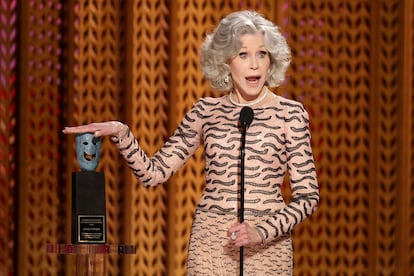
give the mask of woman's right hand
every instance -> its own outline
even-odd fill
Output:
[[[96,137],[106,136],[117,137],[121,137],[127,134],[128,130],[129,130],[128,126],[118,121],[109,121],[105,122],[91,123],[89,124],[71,127],[66,127],[61,131],[65,134],[71,134],[92,133]]]

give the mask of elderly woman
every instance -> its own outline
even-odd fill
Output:
[[[188,256],[188,275],[236,275],[240,268],[240,257],[244,258],[242,270],[248,275],[293,275],[291,230],[316,210],[319,199],[319,191],[311,146],[308,114],[301,103],[278,96],[270,91],[268,87],[276,87],[283,81],[290,62],[290,50],[284,38],[274,24],[254,11],[242,11],[232,13],[223,18],[215,30],[207,36],[201,48],[201,66],[204,75],[214,89],[223,91],[223,96],[216,98],[200,98],[186,115],[173,134],[159,151],[151,157],[142,150],[133,134],[126,125],[116,121],[112,121],[64,128],[64,134],[91,132],[96,136],[110,136],[133,172],[144,186],[153,186],[165,182],[190,158],[200,145],[204,145],[206,176],[205,189],[196,208],[192,228]],[[239,120],[241,109],[247,106],[251,109],[253,117],[245,128],[244,172],[241,176],[241,151],[242,137]],[[285,174],[289,175],[292,194],[290,202],[285,202],[282,196],[281,188]],[[244,181],[243,200],[243,221],[239,221],[240,213],[240,179],[242,175]]]

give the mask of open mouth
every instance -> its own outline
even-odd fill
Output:
[[[95,160],[96,155],[94,154],[90,154],[84,153],[84,156],[85,160],[92,161],[94,158]]]
[[[251,77],[246,77],[246,79],[248,82],[255,83],[259,81],[260,80],[260,76],[249,76]]]

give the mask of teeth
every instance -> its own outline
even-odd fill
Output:
[[[84,158],[89,161],[93,160],[95,158],[95,154],[90,154],[84,153]]]

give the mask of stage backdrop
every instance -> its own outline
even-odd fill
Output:
[[[78,170],[74,148],[74,137],[61,135],[62,127],[106,120],[121,120],[129,125],[148,154],[153,154],[160,147],[195,101],[202,96],[216,96],[200,74],[198,51],[204,36],[229,12],[244,9],[255,9],[277,23],[292,47],[293,61],[287,80],[275,93],[301,101],[310,113],[313,145],[319,178],[321,197],[318,211],[293,231],[295,275],[414,275],[414,233],[413,76],[414,4],[412,0],[265,0],[261,1],[211,0],[159,0],[82,1],[68,0],[31,1],[0,0],[0,275],[73,275],[74,257],[46,253],[46,243],[70,243],[71,208],[71,173]],[[142,188],[108,139],[104,139],[100,164],[97,170],[105,172],[107,193],[108,243],[137,245],[137,254],[130,256],[109,256],[107,261],[108,275],[185,275],[187,250],[193,211],[205,184],[202,149],[166,184],[150,189]]]

